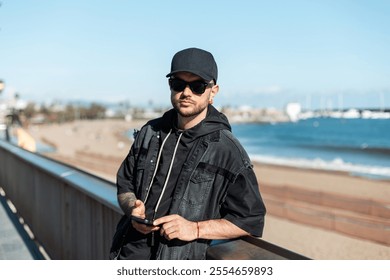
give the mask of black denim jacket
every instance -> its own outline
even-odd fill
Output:
[[[241,145],[229,130],[230,126],[224,129],[217,129],[199,137],[193,147],[177,179],[177,183],[170,209],[168,214],[177,214],[191,221],[199,221],[224,218],[253,235],[261,237],[264,224],[265,207],[260,195],[259,190],[249,157]],[[167,123],[167,116],[150,122],[140,130],[127,157],[118,172],[117,182],[118,194],[129,191],[134,192],[137,198],[143,200],[148,190],[156,164],[160,143],[161,131]],[[176,239],[160,243],[157,253],[157,259],[205,259],[207,249],[211,240],[198,239],[191,242],[185,242]],[[244,207],[249,208],[251,217],[247,218],[237,213],[229,213],[229,209],[223,205],[229,190],[233,186],[241,189],[235,190],[248,195],[240,203],[245,204]],[[220,113],[211,107],[212,114]],[[235,185],[239,176],[241,176],[240,183]],[[252,221],[247,224],[246,219]]]

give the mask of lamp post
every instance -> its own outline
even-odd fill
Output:
[[[10,136],[9,134],[8,121],[6,116],[5,123],[5,135],[6,141],[10,141]],[[5,87],[5,82],[2,80],[0,80],[0,94],[1,94]]]
[[[0,123],[2,126],[2,130],[4,126],[5,128],[5,134],[7,141],[9,138],[9,136],[7,127],[6,120],[3,120],[2,112],[0,112],[1,113],[0,118]],[[0,80],[0,96],[5,87],[5,84],[3,80]],[[4,121],[4,124],[1,123]],[[5,111],[4,113],[6,113]]]

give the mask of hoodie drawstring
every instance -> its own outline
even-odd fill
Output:
[[[166,188],[168,183],[171,172],[173,165],[173,164],[176,154],[180,140],[183,134],[183,131],[179,136],[176,144],[175,147],[172,158],[169,168],[164,184],[163,188],[157,203],[156,205],[153,219],[154,219],[158,209],[159,205],[161,201]]]
[[[166,142],[172,131],[172,129],[171,128],[167,135],[164,139],[162,143],[162,145],[160,149],[154,171],[149,187],[148,187],[146,196],[144,200],[144,203],[145,205],[148,198],[153,182],[156,175],[159,164],[161,157],[163,149],[164,146]]]
[[[183,133],[180,133],[180,134],[176,143],[173,154],[165,181],[160,195],[157,203],[154,210],[153,219],[154,221],[159,206],[167,186],[170,176],[172,170],[173,164],[181,137],[182,137]],[[164,139],[161,146],[158,156],[155,169],[144,201],[145,205],[147,200],[155,178],[161,157],[164,146],[166,142],[172,131],[171,129]],[[154,232],[152,232],[151,235],[151,244],[152,248],[155,244],[154,239]]]

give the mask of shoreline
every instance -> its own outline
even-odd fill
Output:
[[[375,225],[386,225],[386,218],[379,217],[377,212],[371,213],[359,213],[361,204],[370,201],[384,205],[385,209],[390,206],[390,181],[353,176],[343,171],[331,171],[262,163],[253,159],[254,169],[259,182],[259,187],[267,208],[266,225],[262,239],[314,259],[390,259],[390,244],[385,244],[387,236],[382,237],[382,231],[375,232],[372,236],[365,234],[372,229],[359,229],[363,236],[354,236],[354,224],[347,225],[340,222],[343,217],[358,221],[369,219]],[[98,121],[79,121],[57,125],[48,125],[31,127],[30,132],[37,141],[42,142],[42,139],[56,145],[57,151],[45,155],[72,165],[108,180],[115,182],[115,176],[120,164],[127,154],[132,142],[126,138],[125,133],[128,129],[139,128],[146,122],[128,122],[121,120],[100,120]],[[346,201],[341,205],[326,205],[334,201]],[[350,209],[343,209],[344,205],[352,205]],[[384,215],[389,215],[385,210]]]
[[[344,173],[350,176],[355,177],[365,178],[371,180],[386,181],[390,181],[390,168],[386,167],[378,166],[356,165],[349,164],[345,163],[338,163],[322,161],[319,163],[312,160],[308,160],[301,158],[282,159],[269,157],[261,157],[254,155],[249,155],[252,159],[253,162],[257,162],[261,164],[268,165],[288,167],[300,169],[311,170],[320,172],[322,171],[327,172]]]

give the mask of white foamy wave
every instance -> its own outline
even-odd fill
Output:
[[[285,166],[313,169],[335,171],[339,171],[348,172],[348,173],[365,177],[383,179],[390,179],[390,167],[374,166],[358,165],[346,162],[345,162],[340,158],[336,158],[331,161],[324,161],[323,159],[317,158],[312,160],[300,158],[283,158],[267,156],[253,155],[250,158],[254,161],[262,163]]]

